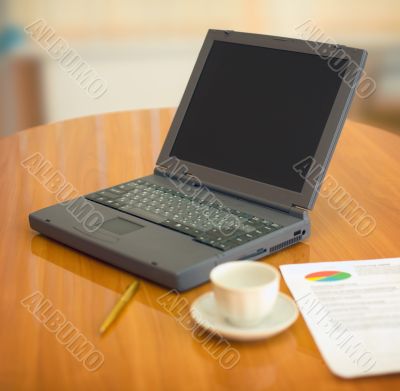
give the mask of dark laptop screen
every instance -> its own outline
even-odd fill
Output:
[[[308,156],[314,156],[341,83],[340,76],[329,68],[327,62],[316,55],[219,41],[215,41],[210,51],[174,144],[171,155],[187,161],[297,192],[301,192],[304,181],[293,169],[293,165]]]

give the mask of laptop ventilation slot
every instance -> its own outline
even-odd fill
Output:
[[[295,243],[301,240],[301,235],[298,236],[280,243],[270,248],[270,253],[272,253],[278,251]]]

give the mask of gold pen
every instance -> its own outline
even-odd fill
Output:
[[[104,333],[112,323],[118,316],[127,303],[129,302],[136,292],[139,286],[139,282],[140,281],[136,280],[131,283],[109,314],[102,324],[100,328],[100,334]]]

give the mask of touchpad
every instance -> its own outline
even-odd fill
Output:
[[[144,227],[140,225],[124,219],[118,217],[106,221],[102,224],[101,229],[120,235],[123,235],[137,230],[142,228]]]

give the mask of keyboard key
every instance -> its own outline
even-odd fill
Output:
[[[104,199],[105,198],[96,193],[94,193],[86,195],[86,197],[87,199],[95,201],[99,199],[100,198]]]
[[[271,223],[270,225],[274,228],[278,229],[283,227],[281,227],[281,226],[275,223]]]
[[[121,195],[125,192],[120,189],[116,188],[112,188],[108,190],[114,194]]]
[[[257,228],[255,230],[251,232],[251,233],[257,237],[260,237],[265,235],[270,232],[272,231],[265,232],[265,230]]]
[[[255,231],[257,229],[254,226],[250,225],[243,225],[239,228],[242,230],[247,233]]]
[[[139,217],[140,217],[145,219],[159,224],[160,223],[164,220],[164,218],[149,211],[146,211],[137,207],[123,206],[122,207],[118,209],[129,214]]]
[[[257,227],[257,229],[265,234],[269,233],[274,231],[275,229],[267,225],[261,225]]]
[[[215,237],[202,234],[204,235],[200,235],[194,238],[194,240],[211,246],[220,249],[227,248],[227,246],[225,246],[223,242],[219,241],[217,241]]]
[[[112,199],[118,198],[121,197],[117,194],[115,194],[109,191],[105,190],[106,191],[100,191],[98,194],[104,197]]]
[[[227,251],[237,246],[235,243],[225,242],[221,243],[217,242],[213,247],[217,248],[223,251]]]

